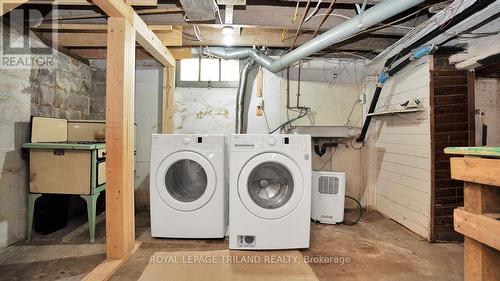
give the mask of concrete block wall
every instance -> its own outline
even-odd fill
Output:
[[[0,69],[0,249],[25,238],[27,229],[27,198],[29,182],[27,164],[21,148],[22,144],[29,141],[30,131],[30,116],[39,116],[75,119],[87,119],[91,117],[90,108],[93,99],[92,90],[92,78],[96,76],[92,68],[61,53],[57,54],[58,67],[54,69],[25,68],[13,69]],[[12,36],[18,40],[22,40],[22,35],[14,32]]]

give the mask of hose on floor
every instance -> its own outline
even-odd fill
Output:
[[[347,195],[345,195],[345,197],[350,199],[356,202],[359,208],[359,215],[357,219],[352,223],[348,224],[349,223],[345,223],[345,220],[342,222],[344,225],[351,226],[356,224],[361,220],[363,212],[362,209],[362,207],[359,201],[352,197]]]

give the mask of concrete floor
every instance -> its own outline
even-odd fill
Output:
[[[319,280],[435,280],[450,281],[463,280],[463,245],[455,243],[429,244],[396,223],[374,212],[366,213],[361,222],[354,226],[336,225],[312,225],[311,248],[301,251],[304,256],[317,257],[349,257],[350,262],[342,265],[333,263],[320,264],[310,264]],[[101,219],[96,232],[97,240],[95,245],[86,245],[88,237],[85,227],[79,227],[74,223],[65,229],[44,237],[36,235],[32,243],[20,242],[0,252],[0,280],[79,280],[105,258],[105,245],[104,220]],[[150,237],[149,226],[149,213],[140,211],[136,216],[136,229],[137,239],[143,242],[137,251],[115,274],[111,280],[137,280],[149,262],[150,256],[157,252],[221,250],[227,248],[227,239],[202,240],[156,239]]]

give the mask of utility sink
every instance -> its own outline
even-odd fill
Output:
[[[293,126],[291,133],[303,134],[307,134],[314,138],[348,138],[357,136],[361,133],[361,128],[357,127],[337,126]]]

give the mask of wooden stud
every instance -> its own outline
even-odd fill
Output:
[[[488,186],[470,182],[466,182],[464,188],[464,198],[467,198],[464,201],[464,207],[466,211],[479,214],[488,213],[500,213],[500,187]]]
[[[498,263],[500,260],[500,252],[489,247],[469,237],[465,237],[464,264],[464,281],[498,281],[500,276],[500,267]]]
[[[171,134],[175,132],[174,123],[174,107],[175,99],[174,101],[175,79],[175,67],[167,67],[163,69],[163,101],[162,112],[163,118],[162,125],[163,123],[162,129],[163,133]]]
[[[135,30],[131,23],[124,18],[109,17],[108,22],[107,82],[106,87],[106,140],[107,152],[106,175],[106,217],[107,257],[111,259],[122,259],[129,256],[135,246],[134,219],[134,182],[133,173],[134,107],[135,63]]]

